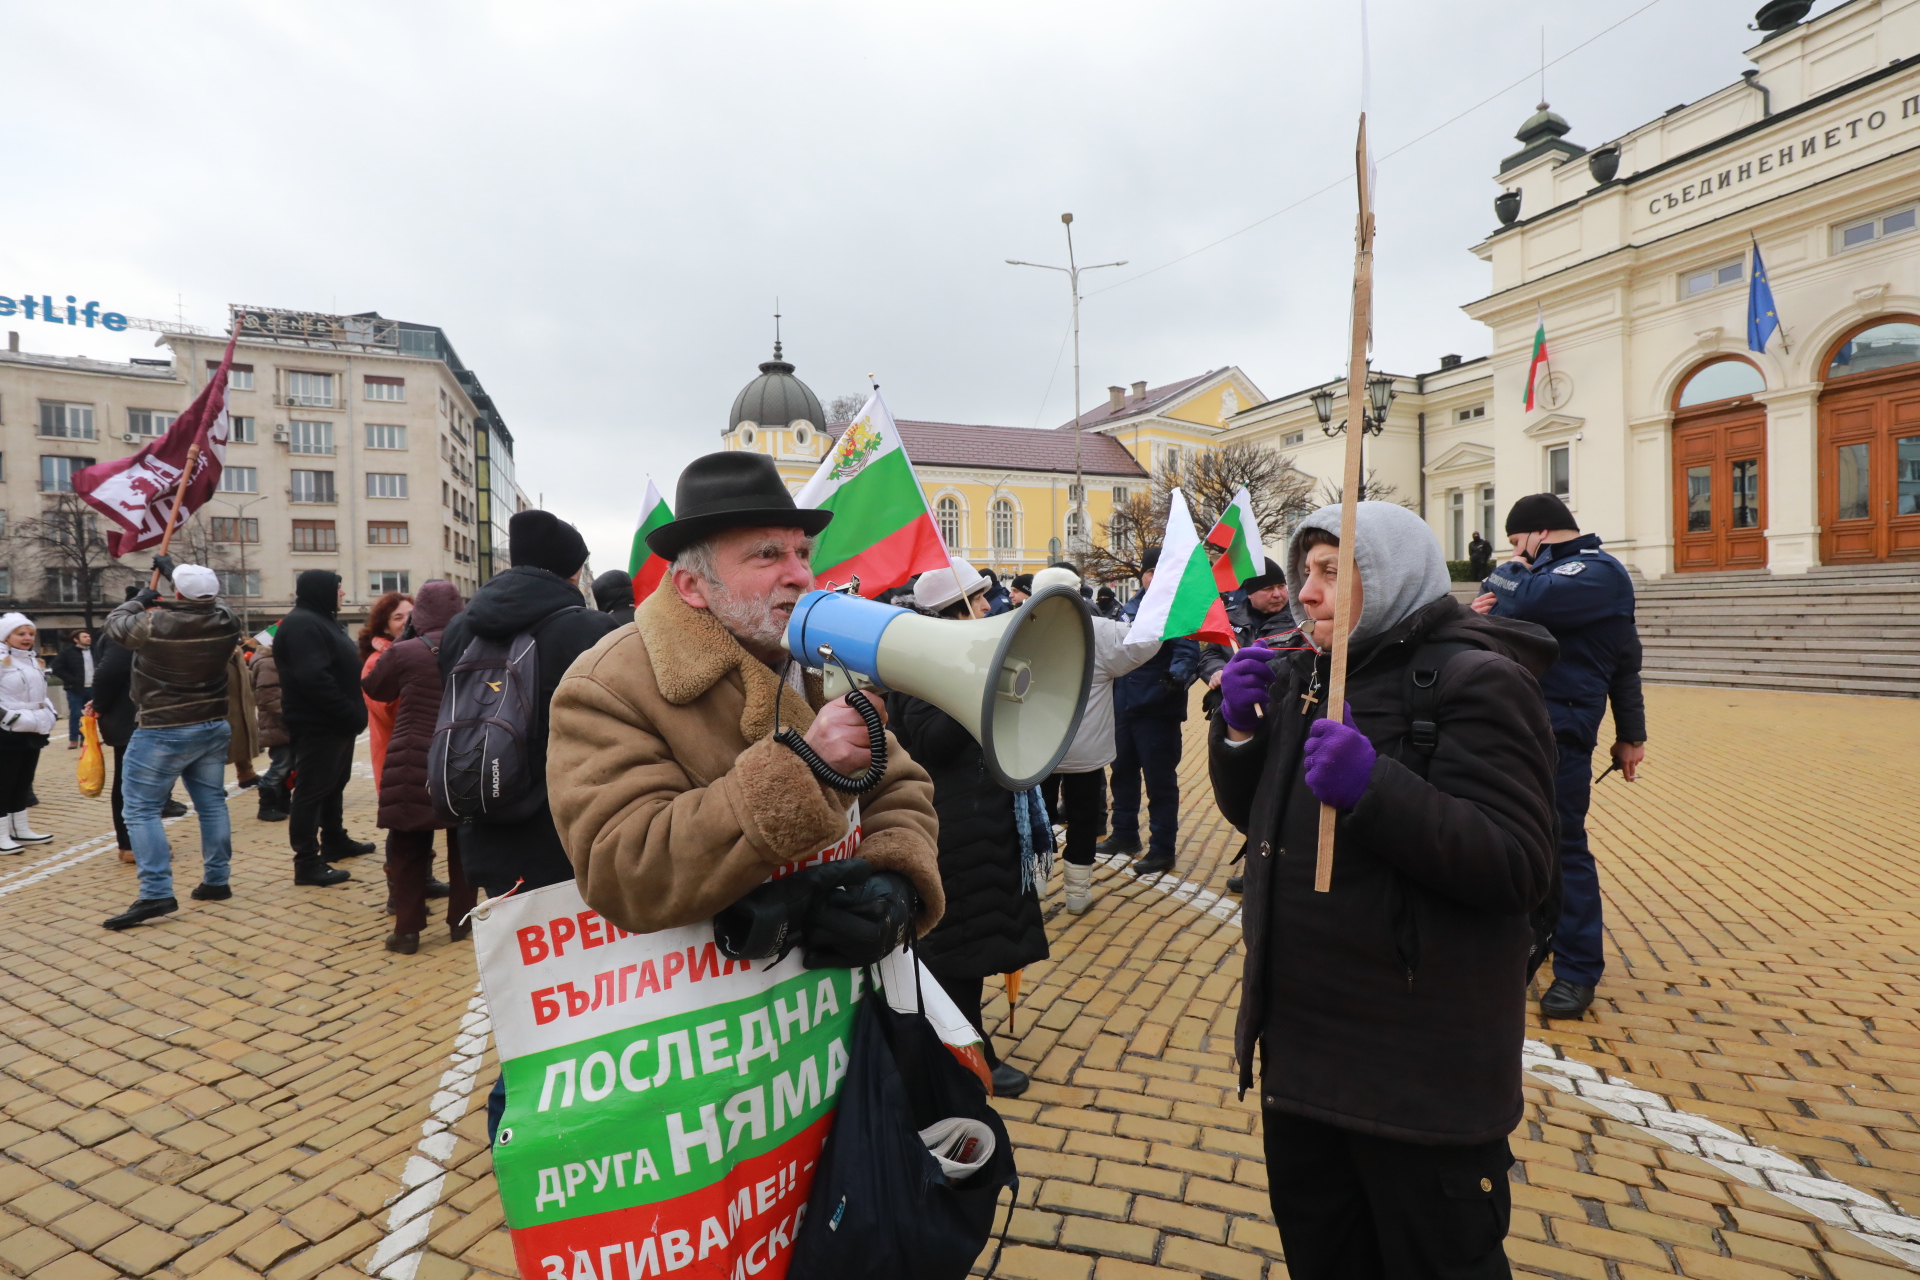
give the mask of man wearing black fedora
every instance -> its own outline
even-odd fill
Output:
[[[793,922],[811,965],[820,951],[838,957],[823,963],[861,963],[880,958],[909,922],[923,936],[940,920],[944,905],[937,863],[937,826],[929,777],[888,734],[886,771],[878,786],[856,799],[819,782],[799,755],[773,738],[776,723],[797,730],[835,772],[857,776],[870,766],[868,729],[845,700],[825,701],[817,674],[801,672],[787,654],[783,638],[796,601],[813,587],[812,542],[834,513],[798,509],[769,457],[743,450],[699,457],[680,475],[674,506],[679,518],[647,535],[650,550],[673,564],[670,579],[637,608],[634,623],[607,636],[576,662],[558,688],[551,709],[548,784],[557,825],[588,905],[630,932],[649,932],[709,920],[775,876],[782,885],[816,880],[786,874],[855,857],[832,872],[842,891],[795,899]]]

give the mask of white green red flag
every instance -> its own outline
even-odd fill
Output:
[[[1219,553],[1213,565],[1213,575],[1218,591],[1225,592],[1237,589],[1240,583],[1258,575],[1264,570],[1266,557],[1248,489],[1244,486],[1239,489],[1206,538],[1207,545]]]
[[[1231,645],[1235,640],[1205,548],[1198,536],[1183,493],[1177,487],[1171,491],[1170,511],[1153,580],[1147,589],[1125,642],[1129,644],[1190,637]]]
[[[647,934],[628,934],[588,907],[571,880],[483,905],[473,936],[492,1030],[506,1082],[507,1101],[492,1162],[519,1269],[530,1280],[631,1280],[675,1274],[690,1280],[783,1280],[803,1221],[814,1170],[847,1074],[856,1005],[879,984],[898,1011],[915,1010],[914,958],[899,950],[872,969],[805,969],[798,951],[779,962],[734,962],[719,956],[711,921]],[[980,1039],[929,973],[918,984],[928,1018],[955,1056],[985,1078]],[[806,862],[854,856],[859,837],[856,816],[845,838]]]
[[[832,510],[835,518],[818,537],[813,559],[818,585],[843,584],[858,576],[862,596],[873,597],[928,570],[949,568],[950,559],[888,407],[877,390],[851,421],[795,500],[799,507]]]
[[[635,604],[643,603],[664,578],[670,566],[667,561],[652,553],[646,542],[647,535],[673,520],[673,514],[650,477],[647,482],[641,517],[633,539],[628,572],[632,579]]]
[[[1539,373],[1545,368],[1550,377],[1551,372],[1549,362],[1543,312],[1536,303],[1537,325],[1529,368],[1525,395],[1524,410],[1531,412],[1536,406],[1537,392],[1545,391],[1544,384],[1539,381]]]

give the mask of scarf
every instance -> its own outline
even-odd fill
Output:
[[[1013,808],[1021,855],[1022,891],[1040,895],[1051,874],[1055,845],[1051,826],[1040,788],[1036,787],[1013,794]]]

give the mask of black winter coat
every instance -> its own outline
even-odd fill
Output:
[[[65,642],[49,665],[49,673],[60,680],[64,688],[72,691],[87,687],[85,660],[81,649],[75,642]],[[99,659],[98,644],[100,637],[95,637],[93,656],[97,667]]]
[[[939,829],[938,864],[947,907],[941,922],[917,946],[931,972],[945,978],[973,978],[1015,971],[1050,955],[1038,895],[1022,890],[1022,858],[1013,809],[1014,796],[985,772],[982,748],[955,719],[926,702],[894,692],[886,700],[890,726],[907,753],[932,776]]]
[[[1449,597],[1430,603],[1384,634],[1354,648],[1347,692],[1357,724],[1379,752],[1366,792],[1338,821],[1331,893],[1313,892],[1319,809],[1301,774],[1302,747],[1311,719],[1301,711],[1303,689],[1326,685],[1326,655],[1297,654],[1274,692],[1261,736],[1236,747],[1226,741],[1224,719],[1214,720],[1209,756],[1216,797],[1227,820],[1249,834],[1243,914],[1247,960],[1236,1038],[1243,1090],[1250,1085],[1253,1047],[1260,1045],[1264,1105],[1357,1132],[1427,1144],[1477,1145],[1508,1134],[1523,1114],[1520,1072],[1531,911],[1549,893],[1555,849],[1553,733],[1536,678],[1552,663],[1557,647],[1540,627],[1475,614]],[[1447,663],[1436,686],[1438,744],[1430,758],[1408,767],[1407,666],[1423,639],[1478,645]]]
[[[273,650],[281,691],[281,714],[292,736],[310,733],[355,736],[367,729],[367,713],[360,686],[361,661],[356,646],[337,621],[339,575],[327,570],[302,571],[296,582],[296,607],[281,620],[275,633]]]
[[[521,822],[462,824],[459,846],[466,875],[494,896],[505,893],[523,878],[522,892],[573,878],[573,867],[558,836],[544,796],[546,772],[547,710],[558,684],[571,664],[617,625],[611,616],[586,607],[579,589],[553,572],[531,566],[514,566],[494,576],[475,593],[464,612],[450,622],[440,638],[439,669],[443,684],[475,636],[505,641],[533,629],[538,650],[541,718],[529,742],[530,772],[543,797],[539,811]]]
[[[92,700],[103,745],[125,749],[137,725],[137,712],[131,694],[133,652],[103,635],[94,644],[95,670]]]

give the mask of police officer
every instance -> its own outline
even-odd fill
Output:
[[[1626,567],[1602,550],[1599,536],[1581,533],[1567,505],[1551,494],[1534,494],[1515,502],[1505,526],[1515,556],[1484,581],[1485,592],[1472,603],[1475,611],[1537,623],[1549,629],[1560,644],[1559,658],[1540,681],[1552,718],[1558,750],[1556,784],[1563,905],[1553,943],[1555,979],[1539,1003],[1546,1018],[1579,1019],[1590,1004],[1604,967],[1601,893],[1585,829],[1592,783],[1592,756],[1604,712],[1611,700],[1616,735],[1610,756],[1629,783],[1645,757],[1645,712],[1640,678],[1642,651],[1634,620],[1634,592]]]
[[[1174,847],[1178,831],[1179,790],[1177,772],[1182,752],[1182,727],[1188,712],[1188,688],[1198,674],[1199,652],[1197,641],[1185,637],[1165,642],[1153,658],[1113,682],[1116,752],[1111,769],[1111,835],[1094,848],[1103,856],[1141,852],[1139,821],[1143,778],[1150,811],[1150,837],[1145,855],[1130,867],[1136,875],[1155,875],[1173,870],[1176,861]],[[1122,608],[1121,619],[1130,622],[1135,618],[1158,562],[1160,548],[1151,546],[1142,553],[1141,591]]]

